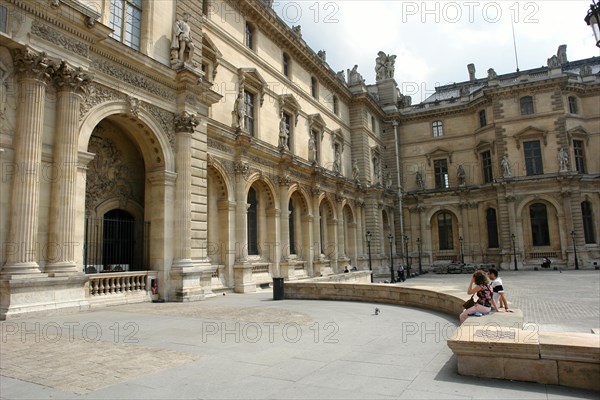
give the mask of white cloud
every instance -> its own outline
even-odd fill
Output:
[[[381,0],[299,1],[280,1],[274,8],[289,25],[302,25],[304,40],[316,51],[322,49],[327,50],[328,62],[334,70],[344,70],[358,63],[359,69],[368,82],[374,82],[374,61],[379,49],[397,56],[396,80],[399,84],[417,82],[430,90],[439,82],[443,84],[467,79],[466,64],[475,63],[478,77],[485,77],[487,69],[493,67],[499,74],[511,72],[516,69],[511,28],[511,15],[514,22],[520,70],[535,68],[546,64],[546,59],[555,54],[559,44],[567,44],[569,60],[573,60],[600,55],[594,44],[592,32],[583,20],[589,7],[589,0],[563,1],[426,1],[385,1]],[[296,19],[298,9],[301,17]]]

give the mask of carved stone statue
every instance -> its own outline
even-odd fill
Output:
[[[289,135],[289,131],[287,125],[285,116],[283,112],[280,114],[279,135],[279,149],[284,150],[289,150],[288,141]]]
[[[234,105],[234,112],[236,117],[235,126],[241,130],[245,130],[245,123],[246,111],[244,98],[243,91],[240,91]]]
[[[171,46],[171,62],[172,66],[182,65],[185,62],[192,62],[195,46],[192,40],[191,29],[187,22],[190,16],[186,11],[181,19],[176,20],[173,26],[173,34]]]
[[[509,155],[504,155],[501,161],[501,164],[503,172],[503,177],[507,178],[512,177],[512,172],[510,162],[508,156]]]
[[[340,80],[345,83],[346,82],[345,71],[341,70],[336,73],[336,77]]]
[[[313,164],[318,162],[317,155],[318,157],[317,150],[316,139],[314,134],[312,131],[309,135],[308,149],[309,151],[308,158],[309,156],[309,161],[313,163]]]
[[[459,92],[461,97],[469,96],[470,93],[469,88],[468,86],[465,86],[461,87]]]
[[[497,74],[493,68],[489,68],[487,72],[488,72],[488,79],[493,80],[491,79],[496,79],[498,75]]]
[[[457,170],[457,175],[458,181],[460,186],[464,186],[466,183],[466,173],[462,164],[459,166]]]
[[[359,169],[357,160],[354,160],[352,171],[354,181],[358,181],[360,176],[360,169]]]
[[[359,65],[355,65],[352,70],[347,70],[348,78],[348,84],[351,85],[364,83],[364,80],[361,74],[357,72],[358,66]]]
[[[3,65],[0,60],[0,119],[4,119],[6,114],[7,104],[8,80],[9,72],[7,68]]]
[[[416,180],[417,186],[419,190],[424,190],[425,187],[424,182],[423,176],[421,172],[419,170],[416,174]]]
[[[384,181],[383,183],[385,188],[388,189],[392,187],[393,183],[391,174],[387,168],[384,174]]]
[[[408,95],[405,95],[401,94],[397,97],[399,98],[398,101],[399,108],[401,108],[410,107],[412,104],[412,97]]]
[[[374,156],[373,161],[373,171],[375,185],[381,183],[381,176],[380,163],[378,158]]]
[[[341,173],[341,154],[338,146],[335,147],[334,160],[333,167],[333,171],[338,174]]]
[[[467,67],[469,75],[469,80],[471,81],[475,81],[476,79],[476,75],[475,77],[476,71],[475,64],[471,63],[467,65]]]
[[[567,55],[566,50],[567,52],[567,45],[560,45],[558,49],[557,54],[548,59],[547,64],[549,69],[550,68],[556,68],[560,67],[565,64],[568,63]]]
[[[591,76],[592,74],[592,70],[590,65],[586,64],[586,65],[581,66],[580,71],[580,75],[583,77]]]
[[[376,60],[375,73],[376,71],[376,81],[392,78],[394,77],[395,69],[395,63],[396,55],[386,55],[383,51],[379,51]]]
[[[324,50],[319,50],[317,54],[320,59],[325,62],[326,62],[326,51]]]
[[[292,26],[292,28],[291,28],[294,34],[301,38],[302,37],[302,33],[301,26],[299,25],[297,26]]]
[[[558,158],[560,166],[560,172],[568,172],[569,164],[569,157],[568,153],[565,149],[561,147],[558,154]]]

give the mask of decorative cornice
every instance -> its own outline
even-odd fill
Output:
[[[60,65],[56,70],[52,76],[52,79],[56,86],[61,90],[68,90],[76,92],[86,92],[93,79],[93,75],[86,72],[80,67],[75,68],[70,66],[63,60]]]
[[[60,47],[61,48],[79,55],[83,57],[88,57],[89,53],[89,45],[74,38],[70,37],[43,23],[37,18],[33,20],[31,28],[31,34],[41,38]]]
[[[19,49],[15,50],[13,58],[16,72],[25,77],[41,80],[46,82],[50,80],[56,69],[56,62],[50,59],[45,52],[37,52],[29,48]]]

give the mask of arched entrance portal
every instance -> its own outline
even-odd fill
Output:
[[[85,271],[89,273],[102,272],[117,272],[149,269],[148,260],[149,242],[148,244],[149,223],[145,222],[144,207],[146,193],[144,160],[137,146],[130,138],[128,131],[116,121],[107,118],[97,125],[90,138],[88,145],[88,152],[94,155],[89,164],[86,177],[85,203],[86,223],[85,232],[84,263]]]

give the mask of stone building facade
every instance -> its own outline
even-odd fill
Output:
[[[0,4],[0,87],[1,207],[0,315],[3,319],[22,314],[148,300],[150,291],[171,302],[209,299],[218,289],[249,293],[276,276],[295,279],[341,272],[347,266],[389,274],[390,259],[422,262],[424,266],[455,257],[460,237],[465,261],[510,262],[510,236],[515,233],[523,257],[552,256],[557,262],[570,260],[569,233],[573,229],[583,262],[598,258],[597,235],[587,244],[590,225],[598,233],[598,161],[589,156],[599,144],[598,60],[569,63],[557,56],[550,68],[468,82],[443,88],[422,104],[414,106],[398,91],[394,75],[395,56],[380,51],[375,62],[377,82],[367,85],[355,66],[336,73],[327,63],[325,50],[314,52],[302,38],[301,26],[288,27],[271,9],[271,1],[234,0],[3,0]],[[545,206],[550,243],[541,247],[527,239],[532,204]],[[497,247],[478,241],[487,231],[486,212],[496,209]],[[543,154],[544,174],[526,172],[538,166],[537,156],[525,166],[516,162],[525,148]],[[531,96],[535,113],[519,116],[516,100]],[[492,182],[476,167],[489,152]],[[500,163],[506,153],[511,174],[500,175]],[[443,134],[431,135],[433,124],[441,121]],[[561,165],[556,156],[562,147],[569,159]],[[445,244],[440,247],[440,222],[443,226]],[[446,159],[445,178],[435,172],[442,168]],[[568,109],[574,96],[578,111]],[[487,124],[478,126],[484,109]],[[585,170],[577,169],[583,153]]]

